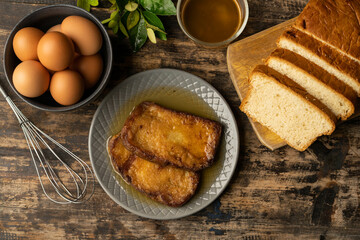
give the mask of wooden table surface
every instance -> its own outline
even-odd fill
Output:
[[[120,40],[110,34],[114,53],[114,65],[110,81],[105,90],[96,101],[77,110],[60,113],[47,112],[38,110],[21,101],[10,89],[5,79],[3,67],[0,68],[0,82],[19,108],[36,125],[90,164],[88,153],[88,137],[90,125],[93,115],[102,100],[112,88],[131,75],[145,70],[157,68],[172,68],[184,70],[198,76],[212,84],[226,99],[234,112],[240,132],[241,144],[237,168],[232,180],[222,195],[210,205],[198,213],[181,219],[164,221],[142,218],[127,211],[111,200],[97,182],[93,196],[87,203],[76,205],[58,205],[47,200],[40,187],[23,134],[14,115],[4,99],[0,99],[0,239],[219,239],[360,239],[359,183],[360,169],[360,119],[354,119],[339,126],[332,136],[322,138],[316,142],[305,152],[299,152],[287,146],[273,152],[261,145],[244,114],[238,108],[240,102],[228,74],[226,60],[226,49],[205,49],[194,44],[181,32],[175,16],[162,18],[168,33],[168,42],[160,41],[155,46],[149,42],[137,53],[132,53],[126,40]],[[305,5],[307,0],[249,0],[250,17],[241,39],[297,16]],[[3,52],[6,39],[17,22],[25,15],[43,6],[58,3],[75,4],[75,0],[2,0],[0,6],[0,52]],[[108,18],[107,1],[101,0],[100,6],[92,9],[92,13],[101,20]]]

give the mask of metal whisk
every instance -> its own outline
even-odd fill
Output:
[[[0,87],[0,91],[10,106],[18,120],[24,133],[37,174],[43,191],[47,198],[54,202],[59,204],[80,203],[84,202],[90,198],[94,191],[94,177],[91,168],[85,162],[38,128],[24,116],[22,112],[20,111],[1,86]],[[59,161],[69,174],[76,190],[72,189],[72,191],[67,188],[51,164],[46,158],[41,145],[42,145],[49,149],[54,158]],[[78,164],[80,165],[85,177],[82,177],[77,173],[65,162],[55,152],[49,145],[47,141],[49,141],[63,151],[69,156]],[[45,189],[38,165],[39,163],[49,181],[58,195],[60,200],[50,197],[46,189]],[[89,182],[90,177],[92,180],[92,189],[88,195]]]

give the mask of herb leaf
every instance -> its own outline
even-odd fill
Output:
[[[147,23],[146,26],[148,28],[153,29],[151,30],[159,32],[165,34],[166,34],[166,33],[157,27]]]
[[[108,27],[112,29],[115,34],[118,32],[119,26],[118,24],[120,17],[118,10],[117,10],[113,12],[112,12],[110,16],[111,17],[102,21],[102,24],[104,24],[108,23]]]
[[[134,52],[136,52],[143,46],[147,39],[147,35],[146,24],[144,19],[142,15],[141,14],[139,22],[136,26],[129,30],[129,35],[130,43]]]
[[[130,13],[131,12],[125,11],[124,12],[119,21],[119,27],[121,31],[122,34],[119,33],[120,36],[124,37],[129,38],[128,30],[126,29],[127,19]]]
[[[139,5],[135,2],[133,2],[129,1],[125,6],[125,9],[130,12],[132,12],[136,10],[138,6]]]
[[[147,34],[149,39],[152,43],[156,44],[156,39],[155,34],[153,29],[149,28],[147,28]]]
[[[130,13],[127,18],[127,22],[126,25],[128,30],[130,30],[135,26],[138,24],[140,18],[140,14],[139,11],[135,10],[137,11],[130,12]]]
[[[176,9],[172,1],[170,0],[139,0],[139,3],[147,10],[157,15],[176,15]]]
[[[109,18],[107,19],[106,19],[100,22],[103,24],[105,24],[111,21],[113,19]]]
[[[149,24],[158,28],[163,31],[158,31],[157,29],[151,28],[156,31],[155,33],[156,37],[157,37],[162,40],[167,40],[166,33],[165,34],[165,29],[160,19],[154,14],[149,11],[146,11],[142,12],[145,19]]]
[[[98,4],[98,0],[77,0],[77,6],[86,10],[86,11],[90,11],[90,7],[93,6],[98,6],[99,2]]]
[[[108,25],[109,27],[110,28],[111,28],[115,35],[118,31],[119,26],[117,21],[113,20],[111,20]]]
[[[142,11],[143,15],[148,23],[157,27],[164,31],[165,31],[164,27],[160,19],[154,14],[149,11]]]
[[[128,38],[129,38],[129,36],[125,27],[122,22],[123,21],[119,21],[119,27],[121,31],[123,34],[124,35]]]

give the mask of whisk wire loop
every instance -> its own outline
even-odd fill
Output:
[[[4,96],[19,122],[20,126],[23,131],[37,175],[42,189],[46,197],[53,202],[59,204],[82,203],[88,200],[93,195],[95,186],[94,183],[94,175],[89,165],[84,161],[45,133],[37,127],[30,121],[29,121],[0,86],[0,91]],[[76,193],[74,193],[70,190],[66,186],[54,169],[53,165],[47,159],[43,151],[42,145],[48,149],[51,154],[64,168],[69,173],[74,184]],[[59,155],[51,148],[47,141],[59,148],[79,164],[84,175],[83,178],[69,166],[69,164],[63,161]],[[50,196],[44,185],[43,179],[42,179],[38,165],[40,165],[48,180],[61,200],[58,200]],[[92,188],[89,194],[88,193],[90,178],[92,179]]]

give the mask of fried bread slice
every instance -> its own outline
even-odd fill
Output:
[[[179,207],[188,201],[195,194],[200,178],[200,173],[178,168],[171,165],[164,166],[142,159],[126,149],[123,144],[119,133],[108,140],[108,150],[112,164],[116,172],[120,174],[125,181],[133,186],[138,190],[144,193],[152,199],[159,202],[172,207]]]
[[[125,147],[130,151],[143,158],[163,165],[170,164],[182,168],[197,171],[209,166],[213,163],[216,151],[219,144],[222,128],[220,123],[214,121],[189,114],[168,109],[151,102],[144,102],[135,107],[135,108],[127,119],[121,132],[121,136]]]

